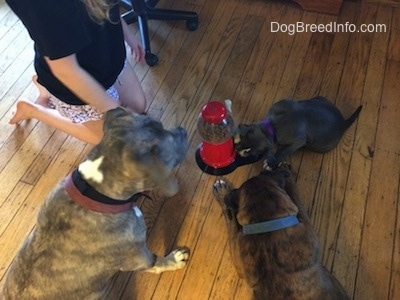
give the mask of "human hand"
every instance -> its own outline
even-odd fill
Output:
[[[131,55],[133,56],[135,60],[139,62],[143,60],[145,56],[145,51],[142,45],[138,39],[135,36],[131,35],[127,38],[126,37],[126,42],[128,45],[129,46]]]
[[[139,62],[143,60],[145,57],[145,51],[141,43],[130,30],[127,24],[123,18],[121,16],[121,23],[123,31],[124,38],[126,43],[130,48],[131,52],[131,54],[135,59],[135,60]]]
[[[145,57],[145,51],[141,43],[130,30],[127,24],[123,18],[121,16],[121,23],[123,31],[124,38],[126,43],[130,48],[131,52],[131,54],[135,59],[135,60],[139,62],[143,60]]]

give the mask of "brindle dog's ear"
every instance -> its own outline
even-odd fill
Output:
[[[121,106],[118,107],[113,109],[112,109],[108,111],[104,114],[104,121],[106,122],[113,119],[129,114],[129,111],[125,108]]]
[[[136,121],[136,117],[140,115],[132,111],[127,108],[120,106],[118,107],[110,110],[105,113],[103,117],[104,122],[103,129],[105,133],[110,127],[115,127],[120,126],[127,127],[127,125],[132,123]]]

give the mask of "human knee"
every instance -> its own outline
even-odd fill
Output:
[[[137,113],[141,114],[145,112],[147,107],[147,101],[143,94],[143,96],[138,95],[135,97],[130,97],[129,99],[125,99],[121,97],[120,98],[120,103],[121,105],[130,109]]]
[[[143,98],[138,100],[136,104],[137,106],[136,112],[140,114],[143,114],[146,110],[147,106],[147,102],[144,96]]]

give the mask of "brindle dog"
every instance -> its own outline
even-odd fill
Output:
[[[160,122],[147,116],[137,114],[122,108],[117,108],[105,113],[104,138],[88,155],[83,163],[51,192],[40,209],[35,227],[20,249],[8,272],[3,291],[4,299],[100,299],[109,280],[118,271],[146,270],[155,273],[183,268],[189,258],[189,250],[184,247],[175,250],[165,257],[156,256],[146,247],[146,228],[143,216],[134,201],[143,191],[159,188],[166,194],[170,196],[177,192],[177,182],[173,175],[173,169],[184,160],[187,149],[187,133],[182,127],[166,131]]]
[[[320,96],[311,99],[296,101],[288,99],[281,100],[274,104],[269,110],[265,119],[261,122],[254,124],[239,124],[238,128],[238,132],[235,136],[235,147],[238,154],[245,157],[251,155],[255,157],[265,156],[265,163],[269,168],[274,169],[290,155],[300,148],[305,147],[311,151],[320,152],[327,152],[334,148],[339,142],[347,128],[355,121],[359,114],[362,107],[358,107],[355,111],[348,119],[344,119],[341,112],[329,101],[325,98]]]
[[[288,166],[282,166],[273,171],[263,171],[259,175],[248,180],[238,189],[234,189],[221,179],[214,184],[213,190],[217,200],[222,207],[227,224],[231,257],[239,275],[245,279],[252,291],[254,299],[290,300],[315,299],[313,300],[349,299],[339,282],[321,265],[319,243],[318,237],[299,203],[297,191]]]

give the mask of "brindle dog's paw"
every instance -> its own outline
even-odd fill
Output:
[[[174,267],[175,265],[176,269],[180,269],[186,266],[188,260],[190,255],[190,251],[189,248],[185,247],[181,247],[174,250],[168,255],[168,259],[172,259],[170,260],[174,262]]]
[[[284,162],[280,162],[277,167],[277,169],[291,169],[291,164],[287,161],[282,161]]]
[[[282,167],[287,167],[285,166],[289,164],[286,161],[280,162],[279,163],[275,165],[271,165],[269,164],[267,159],[263,161],[263,169],[268,171],[272,171],[276,169],[278,169]]]
[[[232,190],[231,186],[226,182],[225,181],[220,179],[221,180],[216,180],[216,181],[213,186],[213,191],[214,195],[220,203],[223,203],[224,200],[226,195]]]
[[[272,171],[272,169],[268,164],[268,162],[266,158],[263,162],[263,169],[268,171]]]

